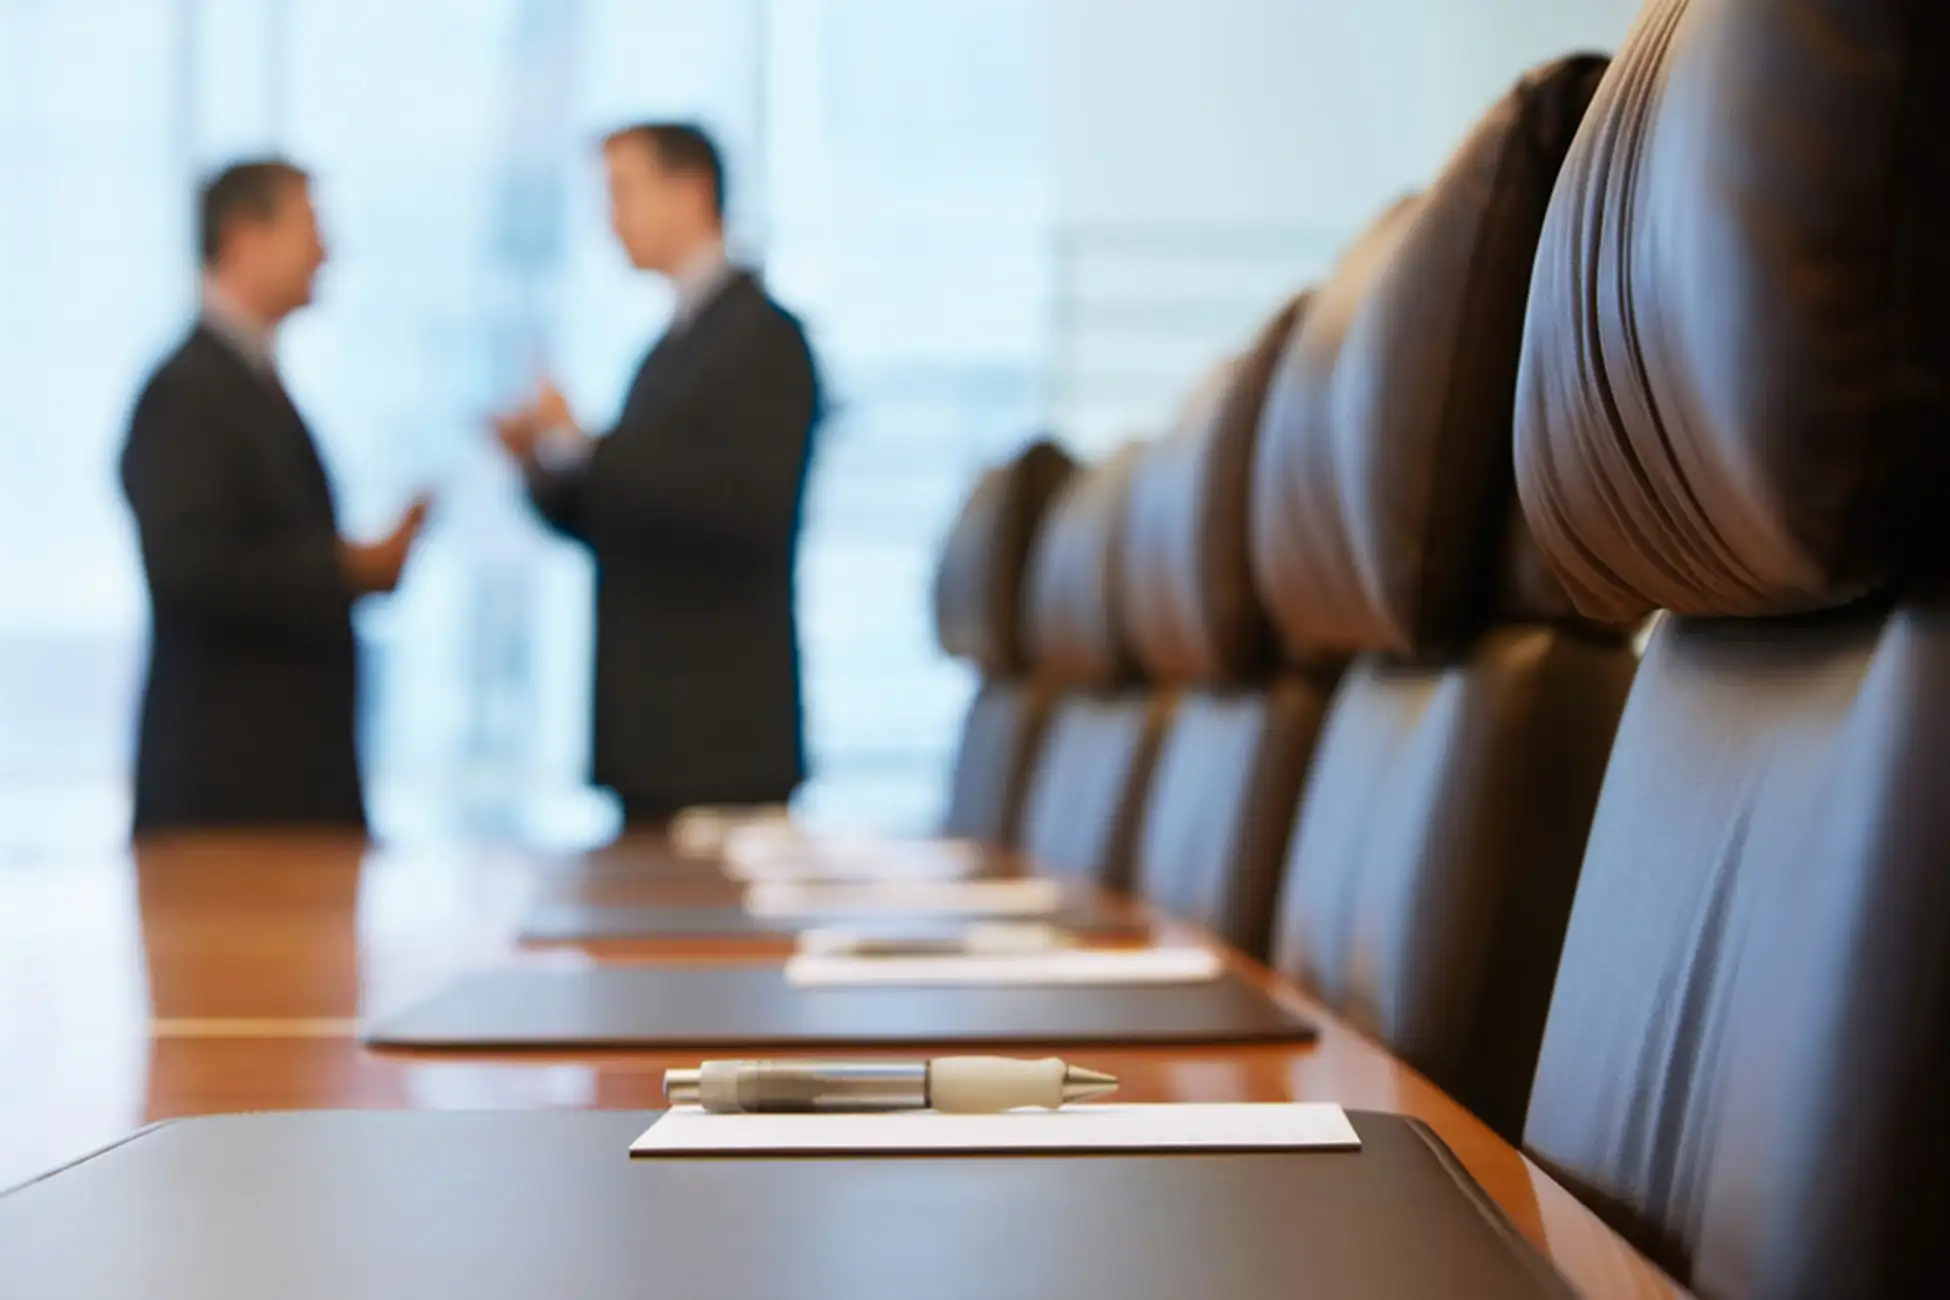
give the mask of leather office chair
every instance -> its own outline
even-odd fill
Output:
[[[1132,472],[1143,446],[1134,442],[1073,477],[1052,510],[1039,539],[1030,574],[1032,656],[1039,676],[1052,683],[1058,692],[1030,780],[1020,844],[1044,873],[1127,889],[1138,823],[1149,789],[1157,750],[1171,712],[1172,692],[1152,689],[1138,679],[1120,621],[1119,561]]]
[[[1178,689],[1139,833],[1133,874],[1138,893],[1184,919],[1200,923],[1249,954],[1265,954],[1277,877],[1297,794],[1332,678],[1331,672],[1270,674],[1272,641],[1249,577],[1246,506],[1262,405],[1271,373],[1289,336],[1310,308],[1307,294],[1287,305],[1262,331],[1247,354],[1223,367],[1191,400],[1175,432],[1147,447],[1133,470],[1119,583],[1126,636],[1148,680]]]
[[[1038,440],[1011,460],[984,473],[961,511],[945,545],[933,590],[938,638],[945,653],[976,665],[983,680],[967,715],[952,771],[943,834],[1012,845],[1018,830],[1027,775],[1047,717],[1050,689],[1029,673],[1024,613],[1025,575],[1034,542],[1052,500],[1075,469],[1071,457],[1050,442]]]
[[[1590,837],[1536,1076],[1525,1140],[1535,1156],[1707,1300],[1950,1296],[1950,1174],[1941,1139],[1950,1084],[1950,705],[1950,240],[1950,6],[1931,0],[1655,0],[1612,65],[1565,165],[1539,246],[1517,404],[1516,474],[1534,535],[1583,613],[1617,623],[1663,607],[1623,715]]]
[[[1532,259],[1555,176],[1605,64],[1598,58],[1569,58],[1532,72],[1486,114],[1420,201],[1384,216],[1350,271],[1330,284],[1276,376],[1266,401],[1252,504],[1254,576],[1291,657],[1355,656],[1333,697],[1300,802],[1276,917],[1274,963],[1513,1140],[1520,1134],[1554,975],[1599,783],[1636,660],[1625,634],[1585,624],[1543,572],[1517,514],[1512,463],[1512,409]]]

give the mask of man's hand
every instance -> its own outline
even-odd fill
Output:
[[[348,584],[357,595],[389,593],[396,589],[409,556],[425,525],[431,503],[426,496],[415,499],[404,512],[394,530],[385,538],[375,543],[363,544],[342,541],[340,545],[340,562]]]
[[[545,376],[539,379],[535,394],[526,406],[496,416],[493,423],[496,437],[512,458],[523,463],[534,463],[546,444],[561,442],[572,444],[584,436],[564,395],[551,379]]]
[[[545,432],[570,431],[579,433],[581,429],[564,395],[550,377],[544,375],[539,379],[535,396],[529,408],[540,429]]]
[[[496,437],[508,454],[517,461],[526,462],[534,458],[545,428],[536,418],[531,407],[498,414],[493,421]]]

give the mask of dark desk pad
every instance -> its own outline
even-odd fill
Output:
[[[1038,921],[1083,934],[1099,942],[1134,940],[1149,927],[1089,901],[1078,901],[1050,915],[1012,918],[925,915],[890,917],[883,913],[867,916],[755,917],[736,905],[726,906],[546,902],[530,911],[522,922],[519,937],[525,943],[562,943],[666,939],[762,938],[794,935],[811,928],[840,928],[876,933],[947,935],[974,921]]]
[[[655,889],[669,886],[716,887],[734,894],[741,886],[715,861],[671,856],[653,861],[620,861],[613,859],[584,859],[541,866],[536,873],[543,895],[565,901],[583,901],[630,889]]]
[[[632,846],[625,856],[612,849],[569,862],[549,865],[537,873],[540,906],[589,905],[637,905],[672,902],[665,894],[679,895],[682,903],[731,907],[740,899],[746,883],[726,873],[721,862]],[[1004,879],[1021,875],[1019,862],[1010,861],[966,879]]]
[[[719,856],[682,853],[671,845],[652,843],[617,843],[580,855],[572,868],[614,875],[706,874],[723,878],[724,862]]]
[[[654,841],[626,841],[593,850],[550,869],[565,878],[580,875],[593,879],[655,881],[663,879],[735,881],[720,856],[685,854],[668,844]],[[1022,859],[999,848],[986,856],[980,868],[968,879],[1008,878],[1022,873]]]
[[[1423,1126],[1397,1117],[1354,1113],[1362,1151],[1251,1154],[630,1160],[626,1148],[655,1116],[637,1113],[343,1113],[224,1116],[162,1125],[0,1198],[0,1294],[11,1300],[551,1300],[649,1295],[712,1300],[1221,1300],[1423,1300],[1565,1300],[1573,1294]]]
[[[1205,983],[1162,986],[796,988],[776,965],[615,965],[576,970],[519,968],[465,977],[435,995],[366,1027],[365,1040],[371,1046],[413,1049],[536,1049],[821,1047],[927,1045],[1177,1044],[1306,1041],[1314,1028],[1230,973]]]

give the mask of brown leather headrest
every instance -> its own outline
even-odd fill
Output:
[[[1034,550],[1029,575],[1030,655],[1039,676],[1071,685],[1095,688],[1114,684],[1130,675],[1131,659],[1121,629],[1118,556],[1123,542],[1131,473],[1144,444],[1133,442],[1073,475],[1051,507]]]
[[[1252,507],[1255,576],[1289,655],[1298,659],[1373,651],[1412,655],[1465,643],[1498,617],[1513,500],[1512,410],[1532,258],[1558,168],[1604,65],[1601,59],[1575,56],[1528,74],[1480,120],[1426,193],[1391,207],[1349,251],[1281,362],[1266,403]]]
[[[1544,550],[1584,612],[1619,622],[1660,606],[1687,615],[1761,617],[1836,606],[1897,585],[1938,562],[1950,504],[1950,173],[1942,139],[1950,108],[1950,19],[1941,0],[1773,0],[1769,3],[1651,1],[1599,90],[1568,161],[1540,241],[1517,413],[1517,472],[1524,506]]]
[[[1245,675],[1265,661],[1268,644],[1264,614],[1252,589],[1247,554],[1246,510],[1261,408],[1272,369],[1296,322],[1306,314],[1308,294],[1290,300],[1261,330],[1248,352],[1216,369],[1190,398],[1172,433],[1147,447],[1133,471],[1122,563],[1123,614],[1126,632],[1141,667],[1152,679],[1177,682],[1218,682]]]
[[[1074,460],[1051,442],[1037,440],[1011,460],[982,474],[946,540],[933,589],[938,640],[946,653],[971,662],[992,676],[1019,672],[1027,658],[1023,621],[1025,577],[1030,551],[1051,500],[1074,470]]]

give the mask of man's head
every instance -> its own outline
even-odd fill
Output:
[[[606,137],[603,150],[609,181],[612,227],[635,267],[668,275],[675,272],[705,244],[722,238],[726,182],[721,157],[711,138],[696,126],[676,123],[650,123],[625,128]]]
[[[305,171],[279,160],[256,160],[230,165],[210,179],[200,192],[200,247],[205,274],[217,280],[238,305],[273,323],[311,302],[316,274],[327,259]]]

